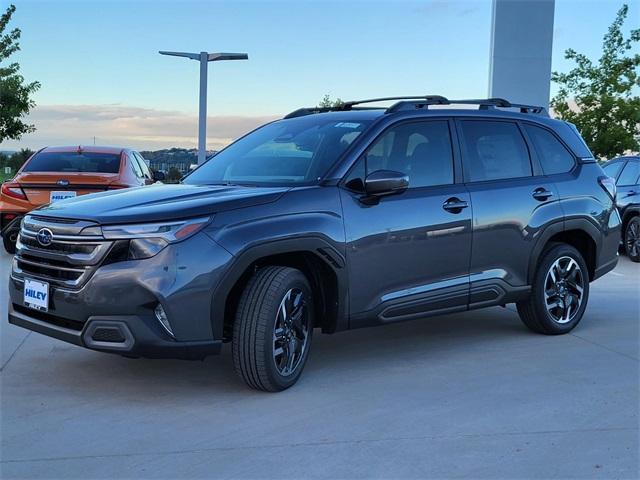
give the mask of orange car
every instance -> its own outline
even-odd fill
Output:
[[[18,171],[13,179],[2,183],[0,197],[0,228],[5,248],[9,253],[15,253],[15,244],[23,215],[36,207],[63,199],[100,191],[146,185],[164,179],[161,173],[152,173],[141,155],[137,152],[126,148],[118,147],[76,146],[72,147],[47,147],[33,154]]]

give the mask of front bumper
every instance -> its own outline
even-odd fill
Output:
[[[31,312],[18,305],[10,305],[8,315],[9,323],[76,345],[99,351],[134,357],[157,358],[198,359],[220,353],[222,340],[188,341],[176,341],[172,339],[157,326],[155,319],[136,316],[115,316],[107,317],[95,316],[89,317],[80,330],[71,327],[64,319],[35,311]]]
[[[28,308],[23,303],[24,275],[13,270],[9,283],[10,302],[8,317],[10,323],[77,345],[100,351],[152,358],[175,358],[196,359],[219,353],[223,338],[214,338],[214,323],[223,319],[212,319],[212,294],[222,271],[233,257],[205,234],[200,233],[182,242],[170,245],[150,259],[118,262],[98,267],[82,288],[73,290],[50,284],[49,309],[46,313]],[[169,336],[155,316],[154,309],[158,303],[162,305],[170,321],[174,337]]]

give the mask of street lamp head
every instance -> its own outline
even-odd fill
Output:
[[[234,60],[248,60],[248,54],[244,53],[213,53],[208,55],[208,61]]]
[[[200,60],[200,54],[198,53],[178,52],[166,51],[159,51],[160,54],[163,55],[175,56],[184,57],[196,60]]]
[[[159,53],[163,55],[176,56],[188,58],[195,60],[201,60],[201,55],[204,54],[208,61],[236,60],[248,60],[248,54],[244,53],[210,53],[206,52],[195,53],[185,52],[159,51]]]

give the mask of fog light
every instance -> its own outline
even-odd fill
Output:
[[[175,338],[170,325],[168,318],[161,304],[158,304],[154,311],[156,317],[163,327],[169,333],[172,338]]]

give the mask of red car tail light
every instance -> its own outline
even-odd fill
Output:
[[[19,183],[13,182],[6,182],[2,184],[1,189],[1,193],[9,197],[18,199],[23,200],[27,200],[27,198]]]

